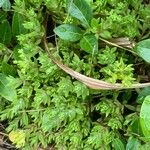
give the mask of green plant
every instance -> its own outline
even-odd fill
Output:
[[[149,87],[142,89],[137,89],[139,85],[134,83],[142,80],[141,76],[147,77],[149,73],[144,70],[149,69],[150,56],[149,53],[150,48],[149,43],[149,34],[146,33],[149,31],[149,5],[143,4],[142,1],[100,0],[93,1],[91,0],[28,0],[24,1],[16,0],[10,6],[10,2],[1,0],[0,3],[1,10],[0,11],[0,72],[0,100],[1,104],[0,109],[0,121],[5,124],[6,129],[4,132],[8,133],[8,137],[16,147],[24,150],[37,149],[41,147],[46,148],[50,145],[56,149],[72,150],[83,149],[87,150],[134,149],[138,150],[149,149],[149,107]],[[114,43],[114,39],[122,37],[128,37],[129,46],[132,48],[124,47],[124,40]],[[101,80],[101,85],[100,90],[94,90],[90,88],[95,86],[97,80]],[[137,42],[136,46],[133,49],[131,40]],[[147,86],[150,84],[142,84],[141,86]],[[113,90],[118,88],[119,85],[120,90]],[[147,82],[144,77],[143,82]],[[63,60],[64,65],[60,62]]]

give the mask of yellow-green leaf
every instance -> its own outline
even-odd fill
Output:
[[[24,146],[25,142],[25,136],[26,136],[24,131],[22,130],[18,130],[14,131],[11,131],[9,134],[9,138],[11,142],[12,140],[13,144],[15,144],[17,148],[20,148]]]

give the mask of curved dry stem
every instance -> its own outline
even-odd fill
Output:
[[[55,64],[64,71],[68,74],[80,81],[87,86],[92,89],[101,90],[107,90],[120,89],[118,90],[122,89],[126,89],[139,88],[147,87],[150,86],[150,83],[141,83],[133,84],[129,87],[123,87],[122,84],[116,83],[117,84],[113,84],[100,80],[91,78],[81,74],[66,66],[55,58],[54,57],[49,51],[46,41],[46,39],[44,39],[44,44],[46,52],[47,50],[48,55]]]

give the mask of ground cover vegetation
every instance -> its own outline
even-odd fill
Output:
[[[149,150],[150,144],[150,76],[150,5],[148,1],[138,0],[21,0],[0,0],[0,101],[0,137],[1,141],[0,146],[8,149],[35,150],[42,148],[50,148],[62,150]]]

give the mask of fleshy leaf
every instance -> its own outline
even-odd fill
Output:
[[[55,28],[54,31],[61,39],[66,40],[73,42],[78,41],[82,36],[82,32],[80,28],[74,25],[68,24],[64,24],[62,25],[61,25]]]
[[[89,27],[91,22],[92,16],[92,12],[91,8],[85,0],[67,0],[67,7],[68,11],[71,16],[76,18],[80,20],[82,24],[86,27]]]
[[[145,39],[147,40],[144,40],[140,42],[136,45],[136,50],[139,56],[143,58],[146,62],[150,63],[150,39]]]
[[[92,34],[87,35],[83,36],[83,37],[80,42],[80,45],[83,50],[91,54],[94,54],[98,52],[98,41],[96,37]]]

